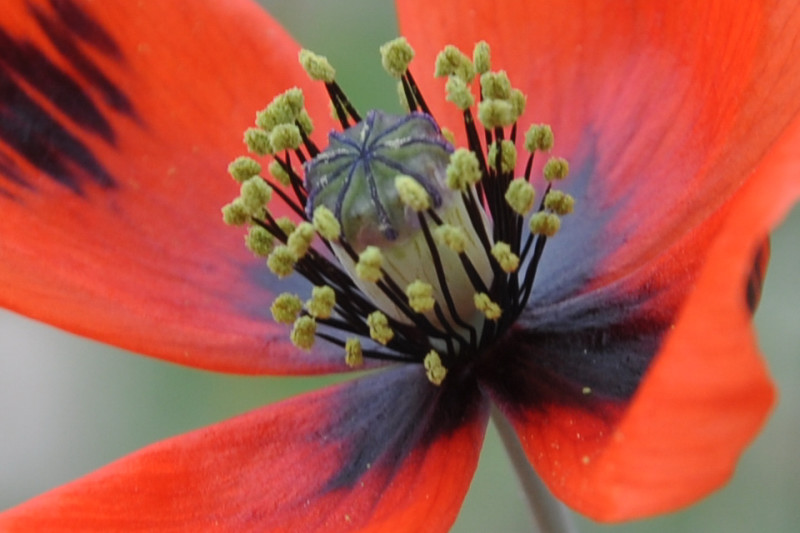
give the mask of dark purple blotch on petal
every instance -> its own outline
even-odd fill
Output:
[[[416,450],[426,448],[439,438],[451,433],[477,417],[486,416],[487,404],[474,378],[466,372],[452,371],[441,386],[435,386],[428,381],[421,365],[404,365],[382,371],[379,375],[354,383],[352,387],[345,390],[347,394],[336,408],[338,413],[331,421],[329,436],[343,447],[343,460],[340,470],[324,486],[325,492],[353,486],[369,471],[376,469],[390,481],[394,472],[403,467],[403,463]]]
[[[116,133],[107,114],[95,100],[97,94],[114,111],[135,118],[135,112],[130,100],[81,49],[81,42],[94,47],[117,61],[121,61],[119,48],[101,26],[71,0],[51,1],[54,13],[49,15],[34,6],[29,6],[29,11],[58,52],[92,88],[88,91],[81,82],[62,69],[36,44],[24,38],[16,38],[0,28],[0,142],[5,148],[20,155],[50,178],[78,194],[82,193],[84,180],[105,187],[113,187],[114,179],[93,152],[91,146],[80,137],[79,131],[98,137],[113,147]],[[29,180],[8,161],[0,161],[0,188],[3,179],[32,186]],[[68,120],[57,119],[47,108],[47,104],[54,107]]]

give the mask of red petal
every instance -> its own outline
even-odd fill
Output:
[[[155,444],[83,478],[0,515],[0,529],[6,531],[204,531],[215,528],[227,531],[364,531],[446,531],[454,521],[477,464],[487,418],[487,407],[476,388],[454,398],[462,408],[453,414],[440,389],[429,384],[420,367],[406,367],[295,398],[198,431]]]
[[[670,332],[626,412],[599,407],[594,413],[579,407],[553,406],[549,409],[522,413],[508,405],[504,406],[516,426],[529,457],[556,495],[575,508],[598,520],[619,520],[635,518],[679,508],[714,490],[729,479],[740,454],[761,427],[773,401],[773,389],[757,347],[751,322],[753,269],[763,271],[763,244],[766,232],[777,224],[800,195],[800,124],[799,120],[773,149],[748,184],[721,209],[722,220],[699,275]]]
[[[308,84],[296,60],[297,47],[282,29],[253,3],[246,0],[181,2],[73,1],[18,1],[4,2],[0,42],[0,206],[0,305],[80,334],[187,365],[236,372],[308,372],[344,367],[340,354],[300,354],[285,340],[289,332],[274,325],[268,313],[275,279],[243,247],[241,230],[223,225],[219,208],[237,195],[237,186],[226,174],[227,163],[245,152],[241,132],[253,123],[254,114],[277,93],[296,84]],[[309,111],[316,116],[327,117],[322,87],[307,89]]]
[[[612,2],[581,0],[566,2],[475,2],[468,6],[454,0],[431,3],[399,1],[400,28],[416,48],[415,72],[432,72],[435,53],[449,42],[470,53],[475,42],[484,38],[491,44],[493,68],[507,70],[513,84],[528,94],[527,112],[518,125],[524,130],[531,122],[550,122],[556,134],[555,154],[568,156],[573,170],[564,187],[576,195],[576,214],[565,219],[562,233],[544,257],[540,279],[560,268],[564,289],[585,287],[587,279],[595,286],[617,279],[646,263],[719,208],[741,185],[769,147],[800,110],[800,63],[794,59],[800,52],[800,10],[794,0],[759,2]],[[416,75],[436,115],[455,131],[462,129],[455,107],[442,101],[443,81]]]

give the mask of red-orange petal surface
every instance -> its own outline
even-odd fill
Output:
[[[298,47],[277,24],[253,2],[243,0],[182,2],[65,0],[57,2],[12,0],[4,3],[0,32],[0,258],[0,305],[77,333],[136,351],[192,366],[235,372],[309,372],[344,367],[340,354],[302,354],[287,342],[287,329],[275,327],[269,314],[273,281],[264,264],[244,249],[241,230],[223,225],[219,208],[238,194],[238,185],[226,174],[229,161],[247,152],[241,134],[273,96],[294,85],[306,86],[307,104],[314,117],[327,117],[323,89],[310,83],[296,62]]]
[[[773,391],[756,346],[750,319],[755,300],[751,272],[767,235],[800,194],[800,124],[800,64],[793,59],[799,52],[800,16],[795,2],[669,2],[511,2],[465,5],[447,2],[424,6],[400,0],[401,28],[418,50],[417,71],[431,67],[435,53],[427,43],[452,42],[468,52],[480,38],[492,44],[493,67],[508,70],[512,83],[528,93],[527,121],[551,123],[556,135],[555,153],[569,158],[573,172],[564,187],[576,195],[576,213],[564,222],[563,233],[547,243],[530,312],[546,303],[545,312],[620,287],[623,291],[666,295],[674,316],[648,373],[629,405],[614,398],[563,401],[555,383],[538,391],[537,403],[528,410],[509,402],[514,397],[495,376],[488,376],[499,402],[515,423],[529,457],[556,495],[578,510],[600,520],[622,520],[674,509],[692,502],[727,481],[741,451],[761,427],[772,401]],[[419,74],[427,95],[441,90],[441,83],[428,83]],[[437,106],[435,113],[456,123],[456,114]]]
[[[441,389],[429,384],[421,367],[391,370],[356,381],[291,399],[200,430],[147,447],[84,478],[36,498],[0,516],[1,531],[152,531],[323,532],[445,531],[453,524],[477,464],[488,413],[487,404],[474,386],[462,395],[458,406],[444,404]]]

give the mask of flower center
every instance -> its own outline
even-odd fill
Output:
[[[228,170],[241,185],[240,196],[222,209],[225,223],[248,226],[247,247],[256,255],[266,258],[269,269],[281,279],[296,272],[313,284],[309,300],[288,292],[278,295],[271,307],[276,321],[291,325],[290,338],[301,349],[310,350],[317,339],[341,346],[348,366],[361,366],[366,358],[422,364],[431,383],[441,384],[451,368],[468,363],[505,333],[528,302],[546,241],[559,231],[562,216],[572,212],[575,200],[551,186],[568,174],[568,163],[552,157],[544,165],[545,191],[535,211],[536,192],[531,182],[534,153],[551,150],[554,138],[549,126],[533,125],[525,135],[524,145],[529,154],[523,175],[517,177],[517,121],[525,108],[525,96],[511,85],[506,73],[489,71],[489,47],[479,42],[472,60],[450,45],[437,57],[436,76],[447,76],[447,98],[462,110],[468,147],[454,149],[452,136],[440,130],[407,67],[415,54],[404,38],[399,38],[381,47],[384,68],[399,80],[400,94],[409,114],[398,116],[370,110],[363,120],[335,81],[335,71],[324,57],[302,50],[299,61],[312,79],[324,82],[342,130],[330,132],[328,146],[322,151],[311,141],[312,123],[304,108],[302,91],[293,87],[256,115],[256,126],[244,132],[248,149],[257,156],[272,156],[268,177],[262,177],[262,164],[250,157],[237,157]],[[275,194],[297,217],[274,217],[268,206]],[[483,127],[482,140],[472,111],[475,106],[472,84],[481,75],[477,116]]]

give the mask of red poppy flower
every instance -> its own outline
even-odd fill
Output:
[[[440,385],[431,384],[421,363],[393,365],[354,381],[296,398],[152,446],[0,515],[3,530],[203,529],[324,531],[445,530],[452,524],[474,472],[491,401],[510,419],[530,460],[555,495],[582,513],[601,520],[621,520],[666,511],[688,504],[727,481],[738,456],[760,427],[774,397],[750,325],[766,264],[765,238],[800,194],[800,65],[795,61],[800,15],[793,2],[612,5],[585,1],[553,6],[527,2],[417,2],[399,1],[401,31],[417,49],[413,72],[432,70],[435,54],[447,42],[467,51],[480,39],[492,43],[492,62],[531,95],[520,123],[547,122],[558,135],[558,152],[570,159],[573,175],[564,187],[580,206],[541,256],[533,293],[520,318],[470,365],[452,367]],[[297,350],[268,316],[269,303],[283,290],[219,220],[219,208],[232,194],[220,171],[243,150],[236,133],[251,124],[253,111],[287,87],[302,86],[311,117],[326,117],[327,98],[294,63],[298,48],[267,15],[246,1],[179,3],[54,0],[9,3],[0,26],[0,285],[0,305],[91,338],[173,362],[221,372],[304,374],[348,370],[341,348],[319,342],[312,351]],[[439,99],[444,83],[416,77],[437,121],[454,129],[462,122],[457,110]],[[310,292],[310,285],[295,281],[294,290]]]

